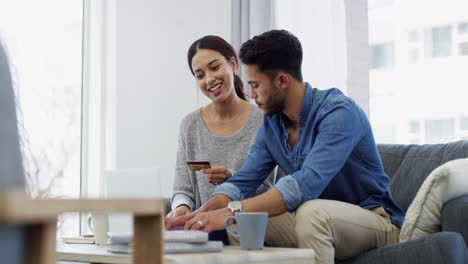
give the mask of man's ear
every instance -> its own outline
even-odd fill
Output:
[[[278,87],[282,90],[287,90],[290,84],[290,76],[287,74],[283,72],[278,72],[276,78],[276,83],[277,87]]]
[[[230,59],[230,63],[232,67],[233,73],[237,74],[238,68],[238,64],[234,56],[233,55]]]

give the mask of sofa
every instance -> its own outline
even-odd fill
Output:
[[[342,264],[373,264],[377,263],[388,264],[403,264],[407,263],[436,264],[444,263],[451,264],[468,264],[468,251],[466,246],[468,242],[468,196],[463,196],[446,202],[442,208],[441,219],[441,225],[442,231],[418,239],[370,250],[365,253],[351,259],[335,262]],[[464,158],[468,158],[468,141],[460,141],[444,144],[420,145],[386,144],[378,144],[378,149],[383,162],[384,169],[391,179],[392,195],[397,204],[406,212],[422,184],[429,174],[437,167],[451,160]],[[166,199],[166,212],[170,212],[170,200]]]
[[[468,196],[462,196],[449,201],[443,205],[441,215],[441,231],[421,238],[371,250],[354,258],[344,261],[339,261],[335,263],[350,264],[360,264],[383,263],[394,264],[415,263],[434,264],[438,263],[457,264],[468,263],[468,253],[466,245],[468,244]],[[416,145],[383,144],[377,145],[386,172],[391,179],[392,195],[397,204],[406,212],[425,179],[434,169],[451,160],[464,158],[468,158],[468,141],[460,141],[444,144]],[[465,175],[468,177],[468,170]]]

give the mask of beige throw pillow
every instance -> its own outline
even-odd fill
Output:
[[[468,158],[464,159],[452,160],[435,169],[425,180],[407,211],[403,225],[400,234],[400,241],[404,241],[416,239],[421,237],[441,230],[441,210],[444,203],[451,199],[468,194]]]

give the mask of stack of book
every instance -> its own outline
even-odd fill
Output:
[[[166,254],[181,253],[215,252],[221,252],[223,248],[223,243],[220,241],[208,241],[208,233],[200,231],[178,230],[164,231],[164,249]],[[116,253],[123,253],[132,254],[132,244],[133,233],[121,233],[117,234],[113,233],[109,233],[109,251]]]

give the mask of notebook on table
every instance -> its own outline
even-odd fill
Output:
[[[202,244],[178,243],[164,243],[164,250],[165,254],[170,254],[191,253],[201,253],[218,252],[222,252],[224,244],[220,241],[209,241]],[[108,246],[108,251],[112,253],[127,254],[133,254],[133,249],[131,244],[112,244]]]
[[[213,252],[221,252],[223,248],[223,243],[220,241],[208,241],[208,233],[194,230],[172,230],[168,231],[164,231],[164,250],[166,254],[177,253],[190,253]],[[116,233],[118,234],[109,233],[109,241],[108,239],[109,246],[108,250],[113,253],[117,253],[132,254],[132,243],[133,235],[130,231],[125,233]]]
[[[167,243],[177,242],[182,243],[204,243],[208,242],[208,233],[202,231],[194,230],[165,230],[164,233],[164,242]],[[118,233],[114,233],[108,232],[108,244],[128,244],[132,242],[133,237],[133,233],[131,232]]]

